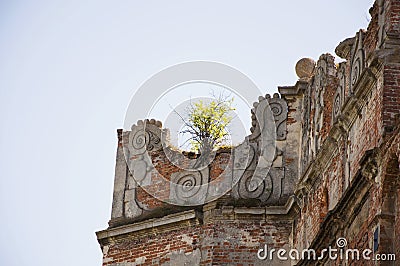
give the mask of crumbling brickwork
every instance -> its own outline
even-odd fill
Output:
[[[336,65],[334,56],[323,53],[316,62],[307,58],[301,59],[295,66],[299,79],[295,85],[278,87],[279,94],[262,96],[253,104],[251,133],[240,146],[218,150],[206,167],[190,172],[184,168],[202,162],[197,154],[181,152],[167,145],[168,129],[163,129],[160,122],[152,120],[140,121],[129,131],[118,130],[118,146],[112,212],[108,229],[96,233],[103,252],[103,265],[345,265],[399,265],[400,257],[400,0],[377,0],[370,9],[371,19],[368,28],[341,42],[334,51],[344,61]],[[319,255],[327,247],[339,247],[340,238],[345,238],[346,244],[342,249],[371,250],[371,255],[392,254],[391,260],[381,261],[341,257],[333,260],[326,256],[319,259],[299,258],[284,260],[277,257],[260,259],[260,250],[267,246],[274,249],[299,250],[314,249]],[[274,147],[267,146],[264,137],[269,114],[274,124]],[[255,188],[251,182],[252,176],[260,180]],[[265,168],[261,161],[271,161],[270,167]]]

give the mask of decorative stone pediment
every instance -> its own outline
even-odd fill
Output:
[[[131,127],[131,131],[125,132],[126,140],[123,145],[126,162],[128,169],[123,200],[123,217],[136,220],[143,216],[150,217],[152,212],[157,213],[156,208],[172,209],[167,205],[190,206],[202,205],[223,196],[242,201],[255,206],[278,203],[282,197],[285,174],[284,166],[287,131],[288,104],[278,93],[272,96],[260,97],[252,111],[253,123],[252,134],[246,138],[242,144],[232,148],[231,152],[217,153],[210,165],[201,168],[191,169],[192,163],[188,157],[182,156],[178,150],[170,148],[168,141],[169,130],[161,128],[161,122],[154,120],[141,120]],[[188,169],[178,169],[175,160],[187,162]]]

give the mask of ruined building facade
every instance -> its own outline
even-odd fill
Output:
[[[197,155],[183,154],[165,145],[167,130],[162,128],[161,123],[153,120],[140,121],[129,131],[118,130],[118,145],[111,219],[107,229],[96,233],[103,253],[103,265],[349,265],[400,265],[400,43],[400,0],[377,0],[370,10],[371,20],[368,28],[341,42],[334,51],[344,61],[336,65],[334,56],[325,53],[315,62],[310,59],[302,59],[295,65],[299,79],[295,85],[278,88],[279,93],[259,98],[252,109],[252,132],[243,143],[230,149],[219,150],[208,166],[196,171],[189,171],[176,166],[171,159],[189,166]],[[338,248],[340,238],[345,241],[345,249],[371,250],[372,254],[394,254],[397,261],[377,261],[349,258],[311,260],[304,258],[281,260],[276,256],[262,260],[258,257],[261,248],[296,250],[313,249],[319,252],[330,246]],[[273,152],[262,138],[269,111],[273,117],[275,144]],[[270,161],[271,165],[266,168],[262,161]],[[258,180],[255,187],[251,180]]]

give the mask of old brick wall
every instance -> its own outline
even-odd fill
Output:
[[[103,247],[103,265],[115,265],[115,263],[126,263],[146,265],[162,265],[168,264],[174,255],[194,253],[193,252],[199,237],[201,227],[187,227],[180,230],[170,231],[166,234],[155,234],[144,236],[140,238],[131,238],[119,241],[117,243]]]
[[[169,229],[162,228],[132,233],[128,233],[113,239],[102,242],[103,258],[103,265],[188,265],[187,263],[197,265],[280,265],[278,261],[257,261],[257,252],[261,245],[267,244],[271,248],[288,247],[288,242],[291,221],[287,219],[277,221],[259,217],[259,215],[249,214],[245,217],[241,213],[238,217],[232,207],[229,211],[217,208],[210,210],[209,221],[202,224],[186,221]]]
[[[334,244],[335,239],[342,237],[347,238],[349,248],[373,248],[374,232],[378,229],[379,247],[376,253],[385,253],[398,252],[399,226],[398,222],[399,174],[399,163],[394,151],[388,152],[388,147],[398,140],[392,135],[395,127],[399,125],[400,103],[399,99],[400,87],[398,67],[400,66],[398,24],[399,1],[376,1],[370,11],[372,18],[367,31],[360,31],[355,38],[346,40],[338,46],[339,53],[346,61],[340,64],[339,68],[345,69],[344,74],[348,82],[345,86],[345,97],[341,103],[341,111],[331,127],[326,126],[323,134],[325,141],[321,147],[315,146],[316,155],[304,160],[309,167],[303,167],[304,173],[300,180],[297,192],[298,197],[302,200],[301,213],[295,224],[294,245],[300,249],[309,247],[318,248]],[[311,90],[309,99],[303,100],[305,106],[302,112],[309,108],[309,120],[311,125],[318,110],[314,96],[315,92]],[[349,261],[355,265],[376,265],[375,262]],[[310,135],[301,139],[315,139],[313,129],[302,132]],[[323,108],[328,107],[338,103],[328,101]],[[309,83],[313,84],[318,77],[318,72]],[[333,87],[342,85],[338,76],[339,83],[331,83]],[[395,265],[394,262],[386,262],[382,265]],[[333,90],[327,87],[323,95],[325,101],[326,91]],[[344,262],[338,261],[332,265],[339,265]],[[309,263],[301,261],[302,266]],[[328,155],[320,155],[327,151]],[[332,99],[330,94],[326,99]],[[330,118],[324,116],[324,121]]]

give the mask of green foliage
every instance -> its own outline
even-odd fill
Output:
[[[190,140],[192,151],[201,152],[214,150],[225,144],[225,140],[228,135],[227,127],[233,118],[229,113],[236,109],[232,107],[232,105],[234,98],[226,99],[220,97],[208,103],[201,100],[192,104],[191,107],[188,111],[188,119],[185,130],[181,133],[190,133],[191,137]]]

